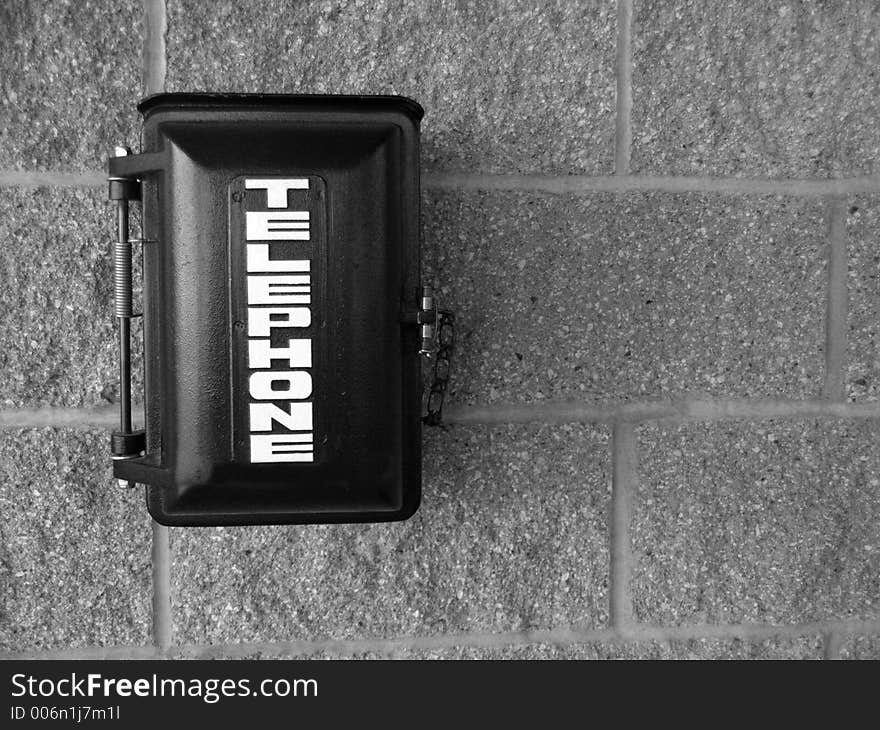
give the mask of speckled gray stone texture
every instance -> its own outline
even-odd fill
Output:
[[[673,642],[615,643],[600,642],[579,644],[557,645],[539,644],[491,648],[477,647],[457,647],[445,649],[401,651],[392,654],[390,658],[411,659],[589,660],[604,660],[608,659],[631,660],[777,659],[795,659],[822,658],[822,638],[815,636],[794,639],[773,639],[753,642],[738,640],[699,639]]]
[[[511,646],[450,646],[441,648],[421,649],[409,649],[397,648],[386,651],[375,650],[365,651],[341,651],[337,652],[326,650],[304,653],[275,652],[268,650],[261,650],[239,658],[246,659],[283,659],[335,660],[439,660],[498,659],[597,659],[597,648],[591,644],[552,645],[548,644],[530,644]],[[620,647],[611,644],[608,648],[614,653]]]
[[[5,333],[0,354],[0,407],[71,406],[105,405],[118,397],[118,376],[113,301],[111,243],[114,236],[114,212],[103,191],[79,189],[26,189],[4,188],[0,192],[0,271],[4,272],[0,289],[0,329]],[[135,400],[142,400],[141,327],[136,319],[134,340],[136,357],[133,374]]]
[[[378,651],[351,653],[336,653],[328,651],[296,655],[262,652],[244,657],[250,659],[379,660],[576,660],[660,658],[660,650],[654,645],[595,644],[587,643],[562,645],[534,644],[507,646],[470,646],[466,645],[427,649],[395,649],[384,652]]]
[[[848,209],[847,234],[849,261],[848,293],[849,299],[848,352],[846,375],[847,396],[851,401],[877,400],[880,396],[880,196],[868,196],[854,200]]]
[[[428,431],[425,438],[423,504],[410,521],[394,524],[190,530],[172,529],[172,596],[176,638],[180,644],[301,639],[382,637],[479,631],[484,632],[567,626],[603,626],[607,620],[607,508],[609,493],[607,434],[580,427],[455,428]]]
[[[735,639],[701,639],[667,642],[597,642],[558,644],[532,644],[500,646],[472,646],[466,645],[426,649],[393,649],[385,652],[375,651],[351,653],[336,653],[324,651],[308,654],[293,654],[264,651],[254,653],[241,658],[252,659],[342,659],[359,660],[408,659],[421,660],[653,660],[756,659],[818,659],[823,657],[823,642],[821,636],[811,636],[750,641]]]
[[[5,2],[0,5],[0,26],[4,38],[0,46],[0,67],[8,71],[0,76],[0,169],[103,170],[109,150],[117,143],[136,144],[139,138],[136,103],[141,94],[142,3],[137,0],[46,0],[39,2]]]
[[[824,374],[825,214],[822,202],[794,198],[652,193],[557,196],[532,194],[429,191],[423,203],[425,280],[437,282],[440,304],[456,312],[457,342],[449,391],[449,402],[464,403],[569,399],[600,401],[701,393],[721,397],[802,397],[818,394]]]
[[[108,455],[109,437],[103,432],[44,429],[0,432],[0,596],[0,650],[10,653],[86,646],[143,645],[150,644],[150,523],[144,507],[142,490],[121,491],[113,480]]]
[[[850,660],[869,660],[880,661],[880,635],[874,635],[870,636],[849,636],[844,642],[841,647],[840,654],[840,658]]]
[[[423,126],[423,161],[426,168],[507,172],[586,172],[605,174],[613,171],[615,88],[614,63],[616,36],[615,3],[610,0],[591,0],[527,3],[505,0],[475,3],[381,0],[362,2],[295,2],[280,0],[240,3],[169,0],[168,7],[168,89],[176,91],[214,91],[405,94],[417,100],[427,110]]]
[[[826,421],[694,424],[678,426],[645,426],[640,431],[640,487],[635,503],[632,538],[634,555],[633,602],[637,619],[655,624],[728,623],[753,622],[791,624],[842,618],[876,619],[880,614],[880,458],[877,447],[880,427],[876,421]]]
[[[835,178],[880,171],[880,8],[874,0],[771,2],[757,0],[713,4],[697,0],[639,0],[634,7],[633,53],[632,168],[635,173]]]

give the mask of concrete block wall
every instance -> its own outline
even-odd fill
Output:
[[[880,658],[880,11],[871,0],[702,3],[691,0],[502,0],[468,3],[421,0],[341,2],[146,0],[7,2],[0,9],[0,227],[0,653],[5,657]],[[424,432],[424,500],[420,512],[406,524],[169,530],[150,523],[140,491],[119,491],[111,477],[106,445],[116,397],[109,248],[114,226],[101,172],[107,150],[118,141],[138,146],[137,98],[163,90],[408,94],[423,103],[424,270],[459,317],[458,343],[445,426]]]

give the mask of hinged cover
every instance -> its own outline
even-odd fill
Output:
[[[419,121],[423,112],[413,101],[397,97],[352,97],[162,94],[142,101],[144,153],[111,163],[111,173],[143,179],[144,237],[156,242],[144,248],[147,449],[144,457],[115,462],[116,476],[148,484],[149,512],[161,523],[191,525],[404,520],[417,509],[420,495],[420,326],[403,322],[401,312],[419,310]]]

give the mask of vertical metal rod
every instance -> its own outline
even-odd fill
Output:
[[[117,240],[114,247],[114,271],[115,313],[119,328],[120,399],[120,428],[123,433],[132,432],[130,380],[131,376],[130,327],[132,310],[131,303],[132,296],[131,245],[129,241],[129,208],[127,199],[117,200]]]
[[[120,383],[120,430],[125,433],[130,433],[132,429],[131,408],[130,379],[131,362],[130,357],[130,319],[119,319]]]

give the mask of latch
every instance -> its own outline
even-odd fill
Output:
[[[422,418],[423,424],[437,427],[442,421],[442,411],[451,370],[451,362],[454,350],[454,316],[451,311],[438,309],[432,285],[424,285],[420,293],[420,308],[417,312],[404,313],[402,322],[420,325],[420,344],[419,354],[423,359],[422,366],[431,368],[430,382],[426,385],[425,402],[425,414]]]
[[[437,315],[437,309],[433,294],[432,286],[428,285],[423,287],[421,299],[421,307],[419,313],[419,323],[421,327],[421,338],[422,342],[419,354],[429,357],[433,354],[434,331]]]

